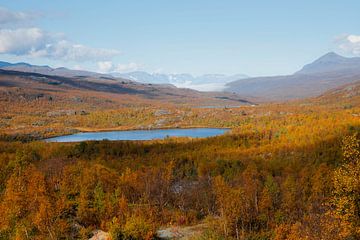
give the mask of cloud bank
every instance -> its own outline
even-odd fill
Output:
[[[98,67],[98,71],[102,73],[107,73],[116,72],[120,73],[134,71],[138,70],[140,67],[140,65],[136,63],[132,62],[127,64],[114,64],[110,61],[101,61],[97,63]]]
[[[34,16],[30,14],[22,12],[14,12],[4,8],[0,8],[0,54],[8,54],[17,56],[40,57],[57,60],[74,61],[103,61],[108,60],[115,56],[119,55],[120,51],[113,49],[94,48],[85,45],[72,42],[67,39],[64,34],[48,32],[37,27],[20,28],[16,28],[16,24],[11,26],[11,24],[28,21],[34,18]],[[5,25],[7,28],[1,27]]]
[[[30,21],[38,17],[38,15],[32,13],[20,12],[11,11],[5,8],[1,7],[0,8],[0,26],[3,25],[15,24],[19,23],[26,22]]]
[[[358,56],[360,56],[360,36],[358,35],[345,35],[347,36],[340,37],[339,41],[340,43],[339,48],[346,53]]]

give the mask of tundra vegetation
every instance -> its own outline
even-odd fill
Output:
[[[203,225],[205,229],[194,239],[346,239],[360,239],[360,94],[348,96],[337,90],[314,99],[231,108],[207,109],[193,107],[189,104],[159,104],[154,100],[144,107],[116,106],[115,100],[99,101],[97,106],[94,99],[84,100],[72,108],[67,97],[50,100],[23,100],[12,103],[11,110],[6,99],[0,103],[5,110],[1,113],[0,170],[0,239],[88,239],[93,230],[100,229],[109,233],[112,239],[153,239],[159,227]],[[160,127],[181,127],[200,126],[233,128],[229,134],[205,139],[176,138],[148,141],[94,141],[75,143],[47,143],[36,139],[65,133],[70,129],[113,129],[154,128],[158,119],[165,119]],[[83,115],[72,112],[46,114],[51,110],[61,107],[76,111],[84,110]]]

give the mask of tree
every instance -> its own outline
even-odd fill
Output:
[[[283,183],[282,186],[282,208],[286,214],[290,222],[294,220],[297,216],[297,185],[294,177],[290,175],[286,179]]]
[[[332,214],[340,221],[341,231],[341,237],[351,239],[360,239],[360,140],[358,135],[344,137],[343,144],[343,154],[344,162],[342,166],[334,172],[334,195],[332,201],[335,208]]]
[[[219,176],[214,179],[214,190],[216,197],[216,201],[219,211],[221,219],[224,236],[228,237],[235,234],[237,240],[240,238],[240,234],[239,227],[240,227],[242,231],[243,236],[245,231],[246,216],[244,204],[244,199],[243,190],[240,188],[235,188],[229,187],[221,176]]]
[[[46,186],[44,175],[40,172],[31,164],[25,168],[21,165],[15,167],[14,172],[7,181],[6,188],[0,207],[1,223],[1,230],[7,230],[11,232],[10,235],[21,238],[30,239],[38,232],[43,236],[46,236],[50,239],[55,239],[54,229],[54,225],[56,218],[54,215]]]
[[[101,183],[97,183],[97,184],[94,190],[94,201],[93,206],[94,204],[94,210],[95,210],[97,215],[101,218],[103,218],[105,211],[105,194],[101,185]]]
[[[278,185],[277,183],[271,175],[268,175],[265,181],[263,191],[262,189],[261,197],[259,203],[259,209],[262,214],[262,216],[266,218],[266,222],[268,228],[269,224],[269,223],[275,212],[275,210],[279,203],[280,194],[280,190]]]

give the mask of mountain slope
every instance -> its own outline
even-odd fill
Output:
[[[48,66],[43,66],[33,65],[26,63],[22,63],[24,62],[18,63],[0,62],[0,68],[4,70],[10,70],[19,72],[36,73],[47,75],[55,76],[72,77],[83,76],[90,77],[103,77],[112,78],[112,76],[110,75],[93,72],[81,70],[73,70],[62,67],[58,68],[52,68]]]
[[[111,78],[88,76],[70,77],[47,75],[31,72],[26,72],[0,69],[0,89],[13,91],[15,89],[19,89],[26,92],[35,91],[41,95],[55,93],[62,95],[72,95],[75,90],[78,93],[88,95],[93,93],[109,99],[119,99],[123,103],[140,104],[151,101],[163,101],[166,103],[181,103],[193,105],[202,104],[226,105],[247,104],[251,103],[235,94],[225,93],[205,93],[189,89],[177,88],[172,85],[164,84],[146,84],[134,82],[127,79],[117,78]],[[133,100],[135,97],[137,100]]]
[[[317,97],[316,100],[320,100],[321,102],[337,104],[342,103],[345,108],[348,109],[352,108],[354,106],[359,106],[360,100],[360,78],[359,81],[341,86],[334,89],[332,89]]]
[[[295,73],[296,74],[309,74],[329,72],[340,72],[338,71],[348,72],[348,74],[352,72],[356,72],[356,73],[360,72],[360,57],[347,58],[339,55],[333,52],[330,52],[321,57],[313,62],[304,66],[301,70]]]
[[[52,68],[48,66],[39,66],[21,62],[19,63],[12,63],[0,61],[0,69],[20,72],[35,73],[52,76],[73,77],[88,77],[107,78],[112,79],[119,78],[127,79],[141,83],[160,84],[171,84],[177,87],[184,88],[188,88],[200,91],[222,91],[226,83],[240,79],[247,78],[249,77],[243,74],[238,74],[230,76],[222,74],[207,74],[195,77],[190,74],[171,74],[153,73],[149,73],[142,71],[137,71],[126,73],[118,73],[116,72],[108,74],[104,74],[95,72],[80,70],[74,70],[63,67],[56,68]]]
[[[244,96],[260,97],[265,99],[274,100],[283,100],[310,97],[319,95],[326,91],[337,87],[346,84],[356,81],[360,79],[360,58],[346,58],[333,53],[329,53],[316,60],[312,63],[304,66],[301,70],[291,75],[267,77],[262,77],[243,79],[226,84],[226,91],[234,92]]]

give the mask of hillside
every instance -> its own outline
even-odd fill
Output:
[[[356,206],[359,194],[358,167],[349,167],[345,164],[351,160],[356,163],[360,139],[356,138],[360,128],[358,88],[349,85],[326,93],[321,97],[279,104],[265,104],[235,108],[205,109],[165,105],[158,102],[151,107],[114,108],[76,115],[70,114],[48,116],[41,111],[48,109],[54,110],[58,107],[55,101],[51,108],[41,100],[30,101],[22,99],[20,104],[0,99],[8,107],[5,115],[0,116],[2,121],[8,121],[10,132],[26,132],[26,127],[38,131],[40,136],[45,136],[38,129],[60,126],[74,129],[78,126],[110,126],[118,123],[133,127],[150,122],[157,116],[168,121],[181,118],[179,122],[169,122],[173,127],[180,122],[213,126],[224,126],[233,128],[229,134],[205,139],[172,138],[152,141],[90,141],[78,143],[50,143],[39,141],[24,143],[10,139],[0,139],[1,189],[0,214],[1,233],[5,240],[20,235],[19,239],[26,239],[26,235],[45,239],[50,235],[55,239],[87,239],[101,235],[111,236],[117,239],[155,239],[160,237],[196,235],[192,239],[235,239],[239,231],[245,239],[311,239],[340,240],[354,232],[353,227],[347,230],[352,220],[348,220],[340,210]],[[350,107],[344,102],[335,100],[342,95],[354,103]],[[71,104],[84,107],[82,98]],[[89,97],[98,97],[95,91],[91,91]],[[355,173],[341,170],[354,169]],[[23,103],[27,108],[19,109]],[[351,212],[351,217],[359,217]],[[159,113],[158,108],[166,110]],[[328,203],[335,203],[334,207]]]
[[[306,65],[299,71],[291,75],[282,76],[262,77],[244,79],[228,83],[225,90],[230,92],[234,92],[246,96],[259,97],[270,100],[280,100],[297,99],[316,96],[321,94],[328,90],[338,87],[345,84],[357,81],[360,77],[360,58],[346,58],[333,53],[328,53],[310,64]]]
[[[86,128],[87,130],[108,129],[159,128],[175,125],[182,126],[197,126],[192,121],[184,121],[184,113],[173,109],[181,107],[194,108],[206,106],[217,107],[248,105],[252,105],[251,102],[235,94],[223,93],[206,93],[188,89],[177,88],[171,85],[159,84],[144,84],[120,78],[94,77],[79,76],[75,77],[53,76],[35,73],[13,71],[0,69],[0,106],[2,110],[0,114],[0,134],[5,133],[14,136],[18,134],[29,134],[37,138],[41,135],[55,135],[74,132]],[[163,108],[173,108],[165,121],[162,116],[157,116],[156,111],[161,113]],[[138,117],[139,112],[143,117]]]
[[[359,81],[341,86],[334,89],[332,89],[315,98],[316,99],[322,102],[337,104],[342,103],[345,105],[343,106],[349,108],[358,104],[359,104],[360,100],[360,79]]]
[[[88,91],[95,91],[105,94],[133,95],[144,99],[167,99],[171,102],[180,102],[192,104],[191,98],[206,100],[207,98],[215,100],[221,103],[220,99],[224,99],[238,103],[251,103],[234,94],[218,93],[202,93],[194,90],[182,88],[176,88],[175,86],[167,84],[144,84],[122,78],[118,78],[101,76],[85,76],[67,77],[60,75],[48,75],[31,72],[4,70],[0,69],[0,87],[14,87],[23,88],[27,90],[37,90],[61,92],[75,90],[87,92]]]
[[[169,84],[174,85],[180,88],[188,88],[203,91],[222,91],[226,83],[240,79],[248,78],[248,76],[244,74],[229,75],[219,74],[206,74],[198,76],[194,76],[187,73],[179,74],[150,73],[142,71],[135,71],[124,73],[114,72],[107,74],[82,70],[77,70],[69,69],[64,67],[54,68],[44,65],[46,66],[33,65],[25,62],[13,63],[2,61],[0,61],[0,69],[11,71],[30,73],[35,73],[52,76],[73,77],[86,77],[116,79],[116,78],[127,79],[140,83],[155,84]]]
[[[55,239],[86,239],[109,235],[115,239],[155,239],[163,237],[190,237],[197,239],[236,239],[237,231],[241,231],[245,238],[276,239],[289,239],[293,236],[330,236],[325,240],[332,239],[341,240],[348,223],[331,210],[328,203],[343,198],[334,194],[348,184],[347,176],[336,174],[346,155],[342,151],[342,144],[347,144],[350,153],[356,153],[356,135],[360,128],[359,82],[344,85],[328,91],[317,97],[280,103],[265,103],[254,105],[232,94],[206,93],[164,85],[141,84],[129,80],[108,78],[51,76],[42,74],[0,70],[0,142],[1,190],[0,213],[4,216],[0,221],[0,233],[6,240],[19,233],[24,240],[29,231],[31,237],[46,237],[50,235]],[[90,141],[78,143],[50,143],[38,140],[51,136],[87,131],[200,127],[232,128],[230,132],[221,136],[200,139],[184,138],[167,138],[163,140],[139,141]],[[340,177],[334,185],[333,175]],[[229,104],[237,104],[233,107],[224,107]]]
[[[12,71],[22,72],[29,73],[36,73],[46,75],[56,76],[71,77],[102,77],[113,78],[111,75],[81,70],[76,70],[70,69],[63,67],[56,68],[52,68],[48,66],[42,66],[34,65],[22,62],[18,63],[12,63],[1,61],[0,62],[0,69]]]

